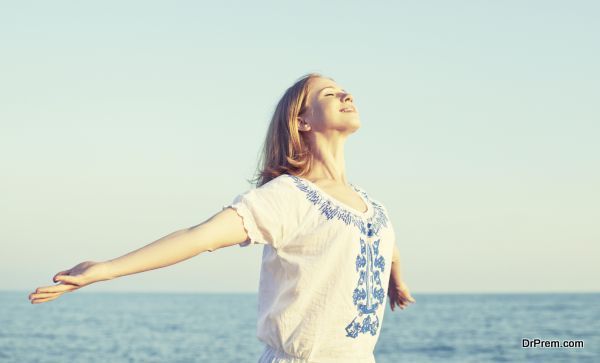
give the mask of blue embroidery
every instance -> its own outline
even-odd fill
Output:
[[[356,270],[359,276],[357,284],[352,296],[353,302],[357,309],[358,314],[345,328],[347,337],[357,338],[360,333],[369,333],[374,336],[380,325],[380,320],[376,310],[384,303],[385,293],[382,285],[381,276],[385,269],[385,258],[379,254],[379,246],[381,239],[377,239],[372,244],[368,242],[378,236],[380,229],[387,226],[387,217],[382,206],[371,200],[366,193],[352,185],[353,189],[365,197],[375,211],[373,215],[366,220],[361,216],[338,205],[312,187],[300,177],[288,174],[294,181],[297,187],[305,193],[308,200],[318,207],[319,211],[329,220],[336,218],[348,225],[352,225],[358,228],[361,234],[365,236],[360,238],[360,253],[356,258]]]
[[[380,238],[370,244],[362,238],[360,240],[360,253],[356,259],[356,269],[359,273],[359,279],[353,295],[353,299],[354,305],[358,307],[359,314],[353,320],[346,328],[347,336],[355,338],[361,333],[369,332],[371,335],[375,335],[379,326],[379,316],[376,314],[379,307],[383,302],[385,296],[385,292],[382,284],[381,277],[385,268],[385,261],[383,257],[379,255],[379,250]],[[372,230],[369,230],[368,236],[372,237]]]
[[[290,176],[294,181],[299,189],[305,193],[308,200],[318,207],[319,211],[329,219],[336,218],[343,221],[347,225],[351,224],[359,229],[361,233],[365,235],[368,233],[365,219],[355,213],[333,203],[330,199],[323,195],[317,190],[313,188],[305,181],[301,178],[290,174],[285,174]],[[371,228],[376,236],[381,227],[387,227],[387,218],[383,206],[371,200],[365,192],[353,186],[353,189],[364,196],[374,210],[374,215],[368,219],[371,224]]]

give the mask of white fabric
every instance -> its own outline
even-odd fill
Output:
[[[249,238],[239,246],[244,247],[256,243],[263,244],[262,264],[260,274],[257,337],[266,345],[259,363],[301,363],[316,362],[323,363],[342,362],[375,363],[373,352],[381,330],[385,310],[395,235],[385,207],[356,185],[350,184],[368,207],[366,212],[358,211],[333,198],[313,183],[301,177],[283,174],[256,188],[251,189],[235,197],[232,203],[225,206],[234,208],[242,218]]]

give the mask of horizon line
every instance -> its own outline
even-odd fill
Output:
[[[600,293],[600,289],[596,291],[592,290],[583,291],[582,289],[577,291],[448,291],[436,292],[434,291],[410,292],[414,295],[485,295],[504,294],[508,295],[541,294],[596,294]],[[258,295],[258,291],[176,291],[128,291],[116,290],[114,291],[81,291],[80,294],[214,294],[251,294]],[[0,292],[10,292],[27,294],[31,292],[30,290],[8,290],[0,289]]]

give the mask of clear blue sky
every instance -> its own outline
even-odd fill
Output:
[[[413,292],[598,291],[600,243],[600,164],[598,96],[600,92],[599,4],[592,1],[465,1],[389,2],[330,1],[324,2],[240,1],[236,2],[148,1],[58,2],[4,2],[0,9],[0,106],[1,216],[0,290],[29,290],[51,284],[52,275],[85,260],[102,261],[123,255],[174,231],[200,223],[251,186],[245,181],[252,176],[273,107],[286,88],[302,75],[315,70],[331,77],[354,94],[363,125],[346,143],[346,167],[349,178],[387,206],[395,227],[405,280]],[[86,287],[87,291],[166,291],[257,292],[262,245],[246,248],[232,247],[204,254],[175,265]]]

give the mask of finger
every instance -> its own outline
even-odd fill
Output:
[[[44,293],[39,294],[33,293],[30,295],[29,296],[29,300],[45,299],[51,297],[58,297],[63,294],[69,291],[64,291],[64,292]]]
[[[70,291],[64,291],[64,292],[44,293],[33,293],[28,296],[29,300],[33,300],[37,299],[50,297],[59,296]]]
[[[30,300],[44,299],[47,298],[59,296],[63,294],[64,293],[42,293],[40,294],[32,294],[30,298]]]
[[[405,290],[400,292],[400,296],[402,300],[410,301],[411,302],[415,302],[415,300],[408,291]]]
[[[59,292],[70,291],[78,288],[78,286],[70,284],[61,283],[56,285],[37,288],[35,292],[36,293],[48,293]]]
[[[37,304],[46,302],[54,300],[60,296],[61,295],[58,295],[54,297],[40,299],[36,299],[32,300],[31,304]]]
[[[400,304],[403,305],[407,306],[409,304],[409,300],[406,298],[400,298],[399,301]]]
[[[404,300],[402,300],[400,304],[403,308],[405,308],[409,305],[408,301]]]
[[[35,298],[30,301],[33,303],[37,303],[41,302],[50,301],[55,299],[61,296],[63,294],[54,294],[54,296],[50,296],[46,297]]]

